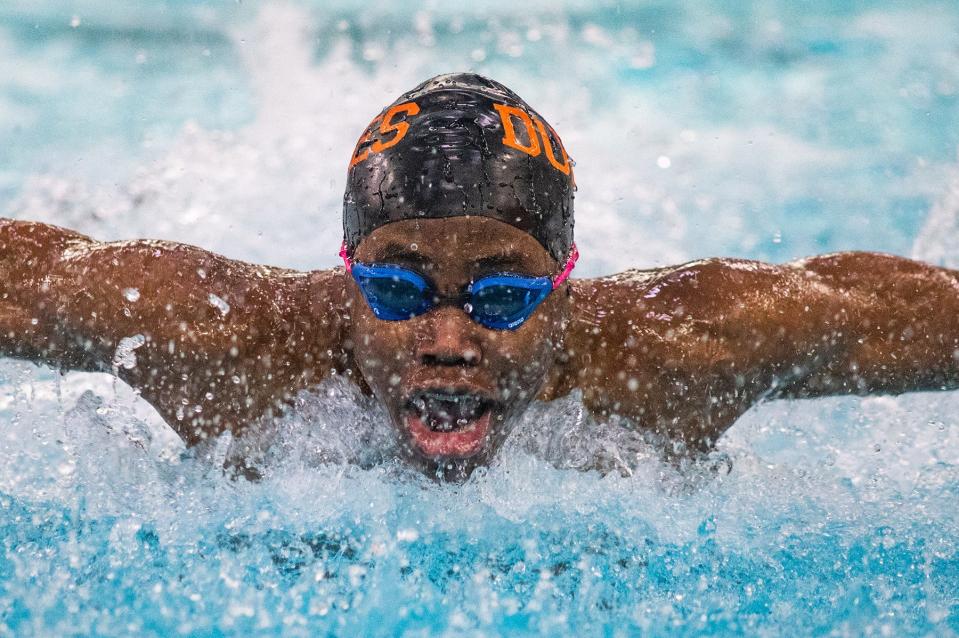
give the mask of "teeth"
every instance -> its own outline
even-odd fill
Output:
[[[412,406],[419,414],[428,427],[438,432],[449,432],[467,426],[484,412],[486,407],[486,401],[480,397],[474,395],[449,393],[440,391],[431,391],[418,394],[411,402]]]

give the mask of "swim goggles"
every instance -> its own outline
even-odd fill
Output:
[[[444,297],[438,294],[434,283],[418,272],[402,266],[387,264],[367,264],[351,261],[344,242],[339,254],[347,270],[354,278],[375,316],[380,319],[390,321],[407,320],[425,313],[441,304],[461,306],[474,321],[487,328],[498,330],[515,330],[528,320],[539,304],[568,278],[579,256],[575,243],[563,269],[556,277],[542,276],[537,277],[511,273],[497,273],[484,276],[466,285],[458,295]]]

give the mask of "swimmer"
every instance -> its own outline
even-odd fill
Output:
[[[161,241],[101,242],[52,225],[0,219],[0,356],[31,360],[57,369],[112,372],[139,392],[190,446],[228,430],[239,436],[289,409],[293,396],[333,375],[346,376],[385,407],[400,437],[405,460],[427,472],[462,478],[494,456],[514,421],[532,401],[551,401],[579,389],[589,412],[599,421],[616,419],[669,438],[688,454],[705,453],[749,407],[766,400],[956,389],[959,385],[959,272],[888,255],[860,252],[830,254],[779,266],[738,259],[709,259],[667,268],[631,271],[596,279],[570,279],[578,254],[573,238],[574,165],[555,130],[509,88],[476,74],[435,76],[407,93],[372,119],[350,157],[343,213],[342,268],[301,272],[239,262],[187,245]]]

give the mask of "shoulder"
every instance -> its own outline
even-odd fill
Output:
[[[573,313],[567,340],[580,353],[592,355],[604,351],[627,351],[637,349],[647,353],[655,353],[667,360],[690,358],[709,344],[702,357],[716,359],[715,344],[723,340],[783,325],[786,315],[793,321],[798,321],[811,297],[804,271],[788,265],[780,266],[749,260],[714,258],[649,270],[631,270],[600,278],[573,281]]]
[[[693,304],[711,305],[728,300],[730,295],[737,295],[766,286],[781,284],[795,280],[797,269],[787,266],[780,266],[757,261],[725,258],[709,258],[672,266],[645,270],[633,269],[600,278],[573,280],[573,294],[582,302],[577,305],[585,309],[591,308],[610,309],[623,308],[624,303],[634,307],[653,309]]]

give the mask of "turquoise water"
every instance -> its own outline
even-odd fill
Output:
[[[959,398],[955,393],[768,404],[750,412],[723,438],[715,464],[678,469],[660,464],[648,443],[620,428],[589,424],[576,397],[533,410],[495,463],[462,486],[439,485],[409,474],[389,461],[391,438],[377,409],[338,385],[301,395],[296,411],[273,427],[265,481],[255,485],[226,481],[214,467],[239,447],[268,443],[221,440],[189,454],[146,404],[107,376],[71,374],[61,378],[26,364],[0,360],[0,625],[0,635],[196,636],[651,635],[954,635],[959,633]],[[146,236],[184,240],[239,258],[301,268],[334,266],[346,156],[369,117],[404,90],[432,74],[469,68],[498,78],[518,91],[558,129],[577,164],[577,239],[584,255],[580,274],[593,275],[711,255],[732,255],[781,261],[813,253],[850,249],[883,250],[959,267],[959,6],[948,2],[810,2],[486,3],[467,10],[434,3],[36,2],[0,4],[0,212],[48,221],[106,238]]]

